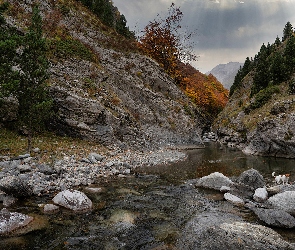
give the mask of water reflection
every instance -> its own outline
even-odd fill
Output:
[[[143,167],[138,169],[137,172],[148,174],[155,174],[176,184],[189,179],[200,178],[214,172],[220,172],[229,177],[238,176],[244,171],[253,168],[259,171],[267,180],[271,179],[271,173],[276,172],[277,174],[286,173],[291,173],[290,182],[295,181],[295,159],[289,159],[246,155],[239,150],[232,148],[222,147],[217,143],[207,143],[205,148],[187,151],[188,157],[186,161],[178,163],[153,167]]]

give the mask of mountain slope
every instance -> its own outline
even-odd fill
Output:
[[[50,90],[58,109],[56,119],[51,122],[50,126],[60,134],[72,135],[106,144],[116,144],[122,147],[130,147],[145,148],[163,146],[172,144],[195,143],[200,143],[199,135],[204,123],[196,107],[174,83],[172,79],[152,60],[138,53],[132,41],[118,35],[115,31],[101,23],[99,19],[80,3],[72,0],[68,1],[40,1],[40,8],[44,23],[44,32],[48,40],[50,48],[48,55],[50,62]],[[10,10],[6,14],[7,21],[10,25],[17,26],[21,32],[25,32],[30,17],[31,7],[31,0],[26,3],[10,0]]]
[[[207,75],[211,74],[213,75],[221,82],[226,89],[230,89],[230,88],[234,81],[235,76],[237,73],[240,67],[243,66],[243,63],[235,62],[230,62],[226,64],[220,64],[215,67],[210,71],[205,74]]]
[[[234,145],[244,150],[244,153],[268,156],[295,158],[295,93],[294,89],[295,81],[295,68],[292,63],[295,62],[295,39],[294,34],[290,34],[290,38],[282,42],[276,40],[275,44],[266,46],[262,45],[261,49],[252,61],[247,58],[245,64],[237,76],[232,94],[229,101],[224,110],[220,113],[213,126],[213,128],[218,134],[222,142],[227,144]],[[278,58],[283,59],[277,67]],[[288,48],[294,48],[290,54]]]

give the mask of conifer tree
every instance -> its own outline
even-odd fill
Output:
[[[23,42],[20,64],[20,81],[17,88],[14,92],[18,100],[19,104],[18,115],[19,125],[24,127],[27,129],[28,137],[28,150],[30,153],[31,147],[31,141],[34,132],[44,129],[46,120],[49,119],[52,114],[51,109],[52,109],[53,101],[50,97],[46,81],[48,78],[48,67],[49,65],[46,56],[46,42],[42,35],[42,19],[39,12],[39,9],[36,5],[33,9],[31,24],[28,32],[25,36]]]
[[[5,4],[0,5],[0,77],[0,98],[9,96],[17,84],[19,79],[19,72],[12,68],[18,64],[17,59],[17,55],[16,50],[19,45],[20,41],[20,37],[17,33],[15,29],[8,26],[2,14],[8,7],[8,3],[3,3]]]
[[[291,23],[289,22],[288,21],[284,28],[283,32],[283,36],[282,41],[284,41],[288,38],[292,36],[293,32],[293,28]]]
[[[293,34],[288,40],[286,46],[284,53],[286,60],[287,69],[288,75],[291,75],[295,70],[295,38]]]

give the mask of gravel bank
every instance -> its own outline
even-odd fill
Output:
[[[98,183],[100,178],[106,178],[115,175],[122,177],[131,174],[136,167],[143,166],[151,166],[161,164],[168,164],[186,159],[186,154],[177,150],[167,149],[162,149],[154,151],[145,152],[133,151],[128,150],[123,152],[115,149],[103,155],[92,153],[84,158],[79,158],[75,155],[63,156],[65,157],[50,164],[39,163],[37,159],[25,154],[13,159],[7,159],[0,162],[0,189],[10,190],[7,183],[7,177],[16,177],[22,187],[27,185],[34,195],[42,195],[75,187],[82,185],[88,185]],[[14,196],[15,189],[10,193],[6,193]]]

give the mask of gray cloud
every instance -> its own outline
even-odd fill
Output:
[[[277,35],[281,38],[284,26],[289,20],[295,27],[295,0],[193,0],[174,0],[173,2],[180,7],[184,15],[183,21],[183,25],[186,26],[189,32],[196,30],[197,35],[194,37],[196,54],[200,56],[199,61],[192,64],[204,72],[209,70],[220,63],[225,63],[231,61],[238,61],[243,62],[247,56],[252,57],[258,52],[261,45],[268,42],[273,43]],[[114,4],[119,8],[120,12],[125,15],[131,30],[140,31],[148,22],[156,18],[157,13],[164,17],[167,12],[167,10],[173,1],[167,0],[113,0]]]

